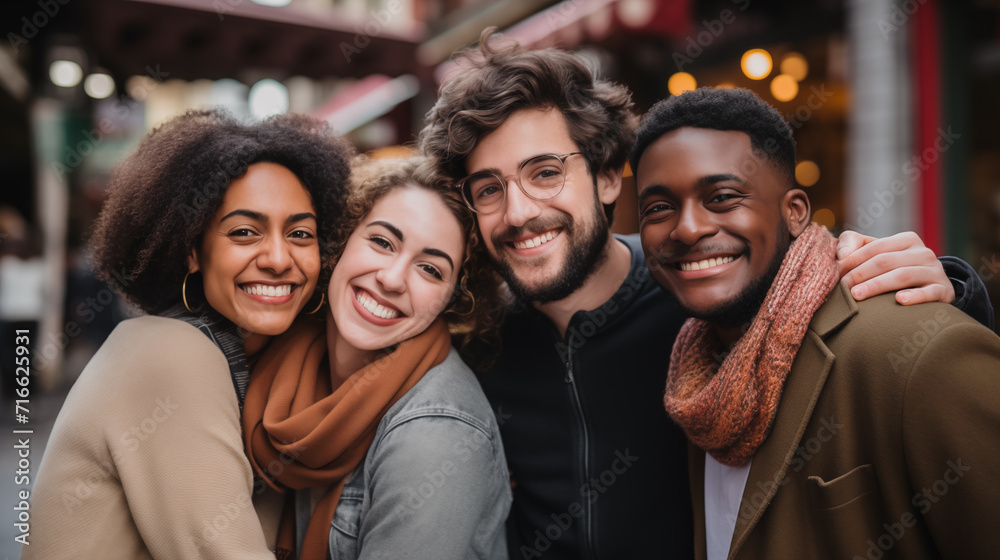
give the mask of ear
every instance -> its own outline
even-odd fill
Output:
[[[614,203],[618,198],[621,192],[622,186],[622,177],[623,169],[614,169],[600,172],[595,178],[598,198],[603,205],[608,205]]]
[[[800,189],[791,189],[783,195],[781,202],[781,208],[782,214],[785,219],[792,237],[796,238],[811,224],[811,207],[809,199],[806,193]]]
[[[186,260],[187,264],[188,272],[192,274],[199,271],[200,269],[198,256],[196,248],[192,248],[191,251]]]

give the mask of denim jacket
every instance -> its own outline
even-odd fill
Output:
[[[388,558],[427,559],[476,559],[507,560],[507,551],[504,525],[512,502],[509,477],[496,419],[473,373],[453,348],[444,362],[430,371],[383,416],[366,457],[344,488],[335,513],[330,534],[330,553],[332,560]]]

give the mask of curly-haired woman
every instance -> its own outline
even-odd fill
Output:
[[[497,421],[473,374],[458,353],[470,361],[488,356],[476,342],[488,341],[498,325],[501,306],[499,282],[479,244],[473,217],[459,193],[442,182],[420,158],[361,161],[354,166],[345,217],[335,250],[325,318],[300,317],[289,331],[271,342],[254,369],[243,414],[246,446],[256,472],[287,499],[277,552],[304,559],[402,558],[443,560],[507,558],[504,525],[512,499]]]
[[[286,331],[297,316],[321,305],[321,294],[312,295],[321,278],[322,250],[342,212],[343,195],[349,172],[350,148],[318,121],[300,116],[277,117],[259,124],[246,124],[220,111],[193,111],[172,120],[150,133],[112,173],[108,199],[99,218],[93,241],[97,268],[128,300],[149,314],[120,324],[78,378],[57,419],[32,492],[32,531],[21,558],[182,559],[195,558],[274,559],[255,507],[253,474],[244,452],[240,419],[248,378],[248,369],[270,337]]]

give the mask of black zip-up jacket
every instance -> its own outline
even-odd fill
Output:
[[[616,294],[599,309],[575,313],[563,338],[547,318],[529,306],[511,311],[503,327],[503,354],[495,366],[479,378],[500,423],[505,452],[514,482],[514,499],[507,527],[511,559],[594,560],[659,558],[664,560],[692,558],[694,538],[684,433],[667,417],[662,401],[671,348],[685,317],[676,300],[653,280],[645,265],[638,235],[618,237],[632,252],[631,272]],[[992,329],[992,311],[984,286],[966,262],[946,257],[941,259],[956,288],[956,305]]]

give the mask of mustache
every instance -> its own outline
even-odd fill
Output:
[[[568,216],[560,215],[545,218],[541,217],[533,218],[521,226],[517,227],[508,227],[493,233],[490,237],[495,247],[502,244],[509,243],[522,238],[536,235],[553,229],[562,228],[572,233],[573,224],[572,219]]]

